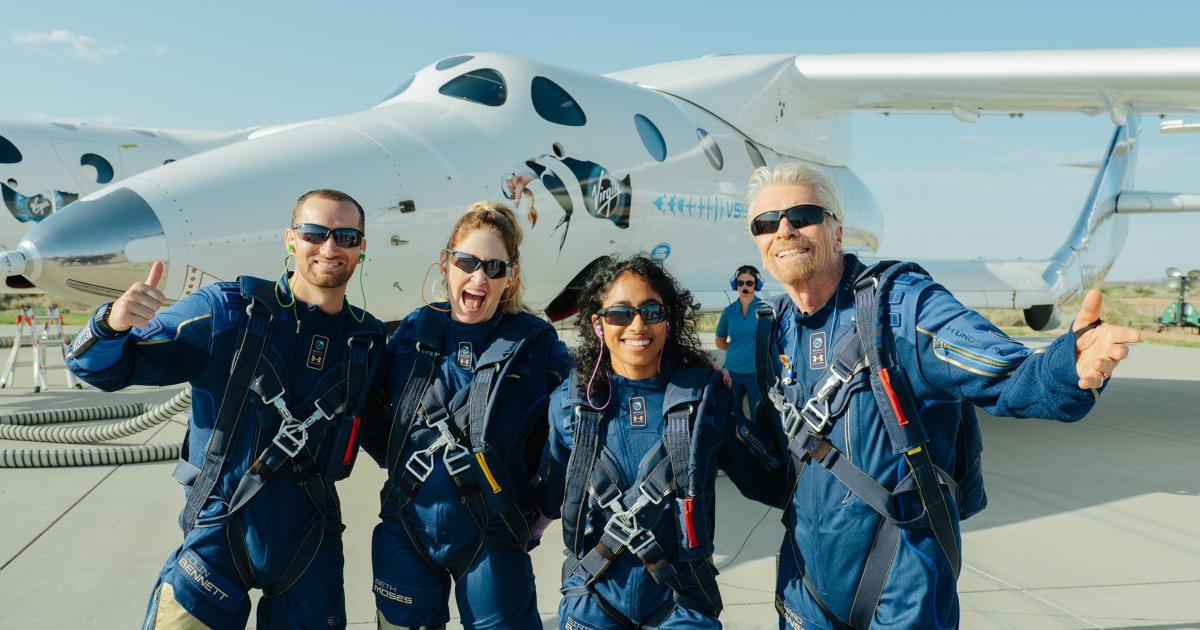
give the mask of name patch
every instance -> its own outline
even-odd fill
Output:
[[[372,590],[381,597],[385,599],[403,604],[410,605],[414,603],[413,597],[402,594],[395,586],[374,577]]]
[[[311,342],[307,360],[307,367],[317,370],[323,369],[324,362],[330,340],[326,337],[318,335],[314,335]]]
[[[809,337],[809,369],[823,369],[827,367],[827,339],[825,330],[811,333]]]
[[[647,426],[647,420],[646,403],[645,398],[640,396],[631,398],[629,400],[630,425],[633,427],[643,427]]]
[[[473,363],[473,351],[471,342],[467,341],[461,341],[458,345],[458,349],[456,355],[456,363],[458,367],[464,370],[471,370]]]
[[[176,564],[187,582],[206,595],[218,605],[230,612],[236,610],[245,594],[241,589],[235,589],[231,582],[211,569],[200,556],[191,550],[187,550],[177,558]]]

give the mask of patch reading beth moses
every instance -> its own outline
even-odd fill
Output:
[[[630,426],[634,427],[643,427],[647,426],[646,402],[644,397],[631,397],[629,400]]]
[[[323,369],[325,357],[329,344],[329,338],[318,335],[314,335],[308,352],[307,363],[307,367],[317,370]]]

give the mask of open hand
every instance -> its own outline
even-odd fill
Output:
[[[1140,332],[1130,328],[1103,323],[1080,334],[1081,331],[1100,319],[1102,295],[1098,289],[1093,289],[1086,294],[1079,312],[1072,327],[1077,336],[1075,343],[1076,370],[1079,377],[1078,386],[1083,389],[1100,387],[1111,375],[1117,364],[1128,356],[1128,344],[1141,342]]]
[[[119,298],[113,304],[107,318],[107,324],[113,330],[119,332],[147,325],[165,300],[164,295],[156,288],[163,275],[164,265],[161,261],[155,261],[151,267],[146,281],[135,283]]]

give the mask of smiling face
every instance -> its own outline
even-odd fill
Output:
[[[825,271],[835,267],[841,253],[842,227],[827,215],[822,223],[797,229],[783,218],[776,232],[761,234],[754,237],[755,243],[761,255],[764,268],[783,284],[791,286],[801,285],[808,282]],[[815,193],[809,186],[776,184],[764,187],[755,200],[750,212],[751,218],[766,211],[779,210],[802,204],[822,204]]]
[[[653,377],[658,373],[660,357],[667,339],[667,323],[647,324],[639,313],[627,326],[609,324],[603,316],[592,315],[593,326],[601,325],[603,341],[611,357],[612,370],[623,377],[639,380]],[[664,300],[643,277],[630,273],[622,273],[614,282],[602,300],[602,308],[619,305],[638,306],[652,302],[662,304]]]
[[[291,227],[285,230],[285,241],[293,250],[296,261],[295,286],[305,283],[313,287],[326,289],[344,287],[351,278],[360,260],[360,254],[367,248],[365,239],[359,247],[347,248],[338,247],[331,236],[318,245],[301,239]],[[295,213],[295,224],[317,224],[331,229],[346,228],[362,229],[359,212],[352,203],[311,196]]]
[[[510,286],[516,271],[515,267],[510,269],[507,276],[496,279],[488,278],[482,265],[471,273],[467,273],[455,265],[448,254],[442,252],[441,265],[447,284],[452,318],[456,321],[471,324],[487,321],[495,314],[505,289]],[[481,260],[511,260],[498,233],[488,229],[476,229],[469,232],[456,243],[450,245],[454,250],[474,256]]]

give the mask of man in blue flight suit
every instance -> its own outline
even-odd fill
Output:
[[[782,283],[787,294],[771,301],[774,323],[765,324],[759,372],[769,399],[760,404],[759,413],[781,418],[779,434],[791,453],[792,496],[784,515],[786,531],[779,558],[776,598],[781,628],[949,628],[960,622],[956,580],[961,565],[959,519],[983,508],[976,404],[993,415],[1079,420],[1091,409],[1112,369],[1129,353],[1126,344],[1141,340],[1136,331],[1099,322],[1100,292],[1088,294],[1071,331],[1036,351],[1015,342],[913,266],[897,262],[891,271],[867,271],[855,256],[841,253],[842,215],[831,181],[816,170],[797,163],[756,170],[747,187],[750,227],[766,270]],[[772,312],[760,309],[767,323]]]
[[[183,452],[173,475],[184,485],[187,500],[179,520],[185,539],[164,564],[149,604],[143,628],[245,628],[250,608],[249,589],[263,589],[256,616],[258,628],[345,628],[340,509],[333,482],[348,475],[357,450],[358,406],[371,377],[370,370],[384,349],[384,328],[378,320],[345,302],[345,286],[364,257],[362,206],[343,192],[321,189],[304,194],[297,202],[283,240],[296,261],[296,272],[275,282],[246,276],[205,287],[156,314],[165,298],[156,287],[163,274],[163,263],[153,262],[146,283],[136,283],[116,301],[101,306],[73,344],[68,365],[80,378],[108,392],[128,386],[191,383],[192,405]]]

